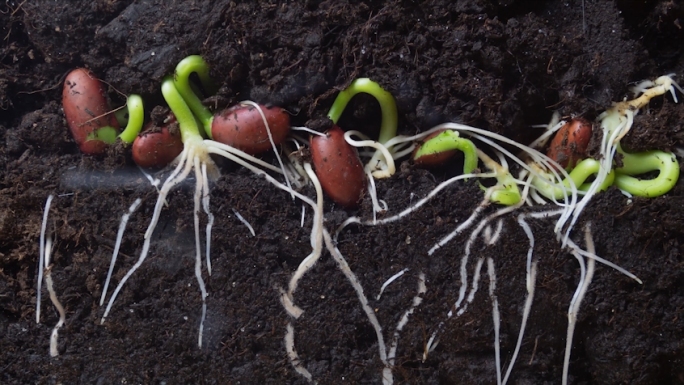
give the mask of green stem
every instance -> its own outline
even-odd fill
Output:
[[[458,132],[451,130],[446,130],[422,144],[414,156],[414,160],[424,156],[429,156],[452,150],[460,150],[464,155],[463,174],[471,173],[477,166],[478,161],[477,150],[472,141],[459,136]]]
[[[623,166],[617,169],[617,174],[615,179],[615,183],[617,187],[635,196],[644,197],[655,197],[663,195],[672,189],[675,185],[678,179],[680,172],[680,166],[674,154],[661,151],[649,151],[633,154],[626,153],[618,146],[618,150],[623,156],[622,160]],[[652,171],[659,171],[658,176],[653,179],[643,180],[633,176],[647,173]]]
[[[119,136],[122,141],[128,144],[132,143],[140,132],[144,122],[144,107],[142,98],[139,95],[133,94],[128,96],[126,105],[128,112],[128,121],[126,127]]]
[[[161,90],[164,98],[175,116],[180,128],[183,143],[186,143],[191,140],[204,140],[200,134],[196,119],[188,105],[176,87],[173,77],[168,76],[163,79]]]
[[[398,121],[398,117],[396,103],[391,93],[385,90],[377,83],[367,78],[360,78],[353,81],[348,88],[339,93],[330,110],[327,116],[335,123],[337,123],[347,105],[354,95],[361,93],[367,93],[375,97],[379,103],[381,108],[382,120],[378,142],[383,144],[396,136]]]
[[[132,94],[127,99],[127,104],[128,118],[126,127],[122,133],[118,135],[118,130],[111,126],[105,126],[95,130],[88,135],[87,140],[99,140],[109,144],[114,144],[118,136],[124,143],[129,144],[133,142],[141,130],[144,122],[144,110],[142,98],[138,95]],[[126,122],[124,114],[116,112],[116,118],[120,125]],[[124,111],[123,108],[118,111]]]
[[[213,119],[213,115],[203,104],[191,86],[189,78],[192,73],[196,73],[205,89],[209,91],[213,91],[214,85],[209,75],[209,67],[202,57],[198,55],[191,55],[180,61],[175,70],[173,81],[178,92],[182,97],[187,105],[199,120],[203,126],[208,137],[211,138],[211,126]]]
[[[564,189],[560,187],[558,183],[550,183],[542,178],[534,177],[531,184],[544,196],[549,199],[561,199],[565,196],[569,196],[572,192],[568,192],[571,186],[570,179],[579,191],[587,191],[590,187],[592,183],[585,183],[588,178],[598,173],[600,169],[600,162],[592,158],[587,158],[578,163],[569,173],[569,178],[567,178],[561,183],[565,188],[565,195]],[[615,172],[611,170],[604,181],[599,187],[597,192],[604,191],[613,184],[615,177]]]

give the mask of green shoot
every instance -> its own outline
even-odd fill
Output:
[[[353,81],[349,87],[339,93],[327,116],[336,124],[350,100],[359,93],[366,93],[371,95],[376,98],[381,108],[382,119],[379,137],[378,141],[383,144],[396,136],[398,121],[398,117],[396,103],[391,93],[385,90],[377,83],[367,78],[360,78]]]
[[[672,189],[675,185],[679,177],[680,171],[680,167],[675,154],[661,151],[650,151],[633,154],[625,153],[618,145],[618,152],[623,155],[622,162],[624,165],[616,170],[615,184],[619,188],[635,196],[644,197],[655,197],[663,195]],[[658,176],[653,179],[639,179],[633,176],[650,172],[653,171],[659,171]]]
[[[446,130],[435,137],[425,142],[418,150],[415,154],[414,159],[426,156],[437,154],[455,149],[463,152],[464,157],[463,174],[471,173],[477,166],[478,159],[477,150],[473,142],[467,139],[460,137],[458,132],[453,130]]]
[[[87,136],[87,140],[99,140],[109,144],[114,144],[119,137],[124,143],[129,144],[133,142],[143,127],[144,119],[144,112],[143,99],[138,95],[132,94],[128,96],[126,105],[129,117],[125,128],[119,135],[116,128],[109,126],[105,126],[93,131]]]
[[[175,85],[175,81],[172,77],[168,76],[163,79],[161,90],[164,97],[167,103],[174,114],[179,125],[180,130],[183,143],[187,145],[191,141],[201,142],[203,138],[200,133],[197,123],[190,106],[181,91]]]
[[[122,141],[128,144],[133,142],[141,130],[144,122],[144,107],[142,98],[138,95],[133,94],[128,96],[126,105],[128,112],[128,121],[126,126],[119,136]]]
[[[189,78],[192,73],[196,73],[205,89],[210,91],[215,89],[215,87],[209,75],[209,68],[205,60],[200,55],[192,55],[185,58],[177,65],[173,78],[173,82],[177,90],[187,105],[204,127],[205,132],[208,137],[212,138],[211,128],[214,115],[204,106],[191,86]]]
[[[573,190],[573,186],[577,187],[578,191],[586,191],[590,188],[591,184],[586,182],[588,178],[598,173],[600,168],[600,163],[593,158],[587,158],[580,162],[569,172],[569,176],[562,183],[563,189],[558,182],[552,182],[546,178],[541,178],[537,177],[532,179],[532,184],[537,191],[549,199],[555,200],[562,199],[567,195],[567,191]],[[597,191],[604,191],[613,184],[615,177],[615,173],[611,171],[599,187]],[[538,168],[537,172],[542,175],[548,174]]]

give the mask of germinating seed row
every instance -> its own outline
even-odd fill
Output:
[[[635,89],[636,98],[610,107],[592,123],[581,117],[551,123],[546,133],[529,147],[482,129],[448,122],[411,137],[397,135],[398,114],[394,97],[371,79],[357,79],[338,95],[328,115],[334,125],[324,133],[312,133],[309,141],[291,132],[288,113],[278,107],[268,107],[249,101],[214,114],[203,105],[190,82],[190,74],[197,74],[205,91],[215,90],[206,62],[199,56],[190,56],[179,63],[173,75],[163,79],[162,93],[172,112],[159,128],[148,125],[141,135],[144,117],[142,99],[135,94],[127,98],[128,121],[118,123],[107,103],[102,84],[86,69],[76,69],[66,78],[63,96],[64,110],[73,138],[85,154],[99,154],[118,140],[131,145],[133,161],[146,168],[176,167],[162,183],[138,260],[114,289],[101,319],[104,323],[127,279],[143,264],[168,193],[194,172],[196,186],[194,195],[195,273],[201,292],[202,306],[197,345],[201,347],[207,295],[203,275],[199,209],[203,210],[208,218],[205,231],[207,274],[211,275],[210,244],[213,220],[210,204],[210,183],[221,175],[210,154],[224,157],[262,176],[277,188],[287,191],[303,205],[310,205],[314,218],[310,235],[312,251],[292,274],[287,289],[280,288],[281,302],[291,318],[284,337],[286,352],[295,371],[310,381],[316,380],[295,348],[296,321],[305,310],[295,304],[298,282],[316,263],[326,248],[355,290],[364,312],[376,331],[384,385],[393,383],[393,369],[400,333],[428,289],[425,275],[420,271],[417,294],[386,343],[381,325],[366,296],[362,285],[335,244],[340,232],[349,225],[378,226],[410,216],[449,184],[465,179],[496,178],[496,184],[482,188],[485,196],[466,221],[425,252],[432,255],[458,235],[471,228],[461,260],[459,296],[444,319],[461,316],[475,297],[485,262],[495,330],[495,358],[498,384],[507,383],[519,352],[534,295],[537,261],[533,256],[534,236],[526,220],[558,217],[554,229],[560,244],[578,259],[581,269],[580,281],[568,311],[569,320],[562,382],[566,384],[574,326],[579,306],[593,276],[596,260],[638,280],[633,274],[596,255],[589,225],[584,229],[586,250],[569,238],[579,216],[594,195],[614,185],[630,196],[655,197],[671,191],[679,178],[679,164],[674,154],[656,150],[635,154],[626,153],[618,142],[632,127],[635,114],[653,98],[669,92],[676,101],[676,90],[682,91],[669,75],[641,83]],[[468,263],[474,242],[481,237],[488,248],[498,242],[504,226],[501,218],[518,210],[524,204],[541,209],[517,216],[517,222],[529,238],[530,246],[527,257],[527,295],[517,344],[506,371],[502,372],[498,333],[500,320],[496,290],[495,260],[479,256],[469,285]],[[457,152],[463,154],[463,174],[440,184],[429,195],[394,215],[384,215],[389,206],[376,196],[375,179],[391,177],[396,171],[395,162],[408,155],[417,167],[433,167],[450,161]],[[375,96],[382,110],[381,134],[376,142],[357,131],[344,132],[336,123],[352,97],[360,92]],[[323,192],[342,207],[354,208],[368,194],[373,202],[373,220],[367,222],[353,215],[330,235],[323,222]],[[603,136],[598,160],[585,157],[589,138],[599,128]],[[444,320],[432,332],[423,354],[424,360],[438,345]],[[310,182],[316,190],[316,197],[307,197],[291,186]],[[278,158],[278,167],[252,156],[270,151]],[[116,245],[120,244],[127,219],[136,209],[139,199],[123,218]],[[294,144],[298,151],[281,158],[279,148]],[[647,180],[639,176],[657,170],[658,176]],[[617,153],[622,155],[621,167],[615,167],[613,160]],[[369,147],[372,151],[359,155],[359,147]],[[541,149],[552,138],[545,154]],[[308,144],[311,156],[302,151]],[[498,209],[484,215],[492,205]],[[41,251],[46,247],[41,234]],[[114,259],[106,283],[110,281]],[[514,177],[510,166],[519,172]]]

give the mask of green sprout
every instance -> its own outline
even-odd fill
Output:
[[[476,147],[469,139],[462,138],[457,131],[451,130],[445,130],[438,135],[423,143],[414,156],[414,160],[423,156],[434,155],[453,150],[460,150],[464,155],[463,174],[468,174],[473,172],[477,168],[478,158],[483,161],[486,167],[495,173],[495,177],[497,181],[496,185],[488,188],[482,185],[481,188],[487,192],[490,201],[496,203],[508,206],[518,204],[521,200],[521,195],[516,181],[510,173],[507,168],[502,166]]]
[[[183,143],[194,141],[199,143],[203,141],[203,137],[200,133],[198,125],[192,110],[186,99],[176,87],[174,77],[166,76],[163,80],[161,88],[162,94],[172,112],[175,116],[179,126]]]
[[[385,90],[377,83],[367,78],[360,78],[355,80],[344,90],[339,93],[332,106],[327,116],[336,124],[352,97],[360,93],[366,93],[371,95],[376,98],[381,108],[382,121],[378,141],[383,144],[396,136],[398,121],[398,117],[396,103],[391,93]]]
[[[209,92],[213,92],[215,88],[213,82],[209,76],[209,67],[205,60],[199,55],[191,55],[179,62],[175,70],[173,78],[173,83],[177,91],[184,100],[187,105],[201,123],[207,136],[211,139],[212,137],[211,128],[214,116],[203,104],[197,95],[190,82],[189,78],[192,73],[197,74],[203,87]]]
[[[463,174],[471,173],[477,166],[478,161],[477,150],[473,142],[467,139],[460,137],[458,132],[453,130],[445,130],[438,135],[423,143],[414,155],[414,160],[421,157],[434,155],[453,150],[460,150],[464,155]]]
[[[577,190],[587,192],[592,184],[585,181],[592,176],[598,174],[601,164],[596,160],[591,158],[587,158],[578,163],[569,173],[569,177],[564,180],[561,187],[559,183],[555,183],[543,178],[533,178],[532,184],[541,194],[550,199],[561,199],[568,194],[567,192],[573,190],[573,184]],[[596,191],[604,191],[614,183],[616,173],[611,170]],[[543,175],[549,173],[538,171]]]
[[[634,154],[626,153],[618,146],[618,152],[623,155],[622,162],[623,166],[616,170],[615,185],[619,188],[635,196],[642,197],[655,197],[663,195],[672,189],[675,185],[678,179],[680,172],[680,166],[674,154],[661,151],[648,151]],[[653,179],[640,179],[633,176],[644,174],[653,171],[659,171],[658,176]]]
[[[141,130],[144,122],[144,107],[142,98],[139,95],[133,94],[128,96],[126,106],[128,113],[128,118],[125,129],[119,134],[116,128],[109,126],[105,126],[93,131],[88,135],[87,140],[99,140],[109,144],[114,144],[119,137],[124,143],[129,144],[133,142]]]

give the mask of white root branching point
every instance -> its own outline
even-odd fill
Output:
[[[392,338],[392,341],[388,349],[383,336],[382,329],[376,314],[364,293],[362,285],[337,247],[334,243],[329,233],[324,229],[323,231],[325,243],[327,248],[337,263],[339,268],[351,284],[357,294],[357,296],[363,310],[374,329],[378,340],[378,347],[380,359],[384,366],[382,374],[383,380],[383,385],[393,385],[393,379],[392,369],[395,363],[396,353],[399,338],[399,334],[408,321],[409,316],[413,313],[414,309],[422,303],[422,296],[427,290],[425,283],[425,277],[423,273],[419,273],[418,280],[418,291],[416,295],[413,299],[411,307],[406,311],[398,323]]]

